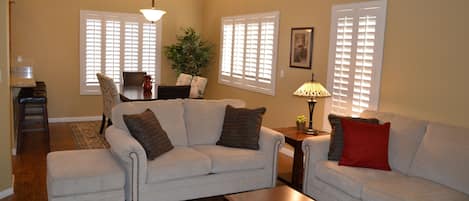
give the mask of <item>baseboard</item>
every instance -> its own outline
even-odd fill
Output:
[[[102,120],[102,116],[82,116],[80,117],[68,117],[54,118],[50,118],[48,119],[49,123],[58,123],[71,122],[75,122],[92,121],[97,121]]]
[[[7,197],[13,194],[14,192],[13,188],[11,187],[9,188],[8,188],[2,191],[0,191],[0,199],[6,198]]]
[[[293,158],[294,155],[294,151],[284,147],[283,146],[280,150],[280,152],[288,156]]]

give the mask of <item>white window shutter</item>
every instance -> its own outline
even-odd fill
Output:
[[[156,71],[155,67],[156,63],[157,50],[156,48],[157,40],[157,36],[156,25],[152,23],[143,23],[143,25],[142,32],[143,30],[142,39],[142,54],[141,58],[142,68],[141,70],[147,72],[147,75],[149,75],[154,79],[155,79]]]
[[[80,11],[80,71],[81,69],[80,93],[85,95],[90,94],[99,94],[99,84],[95,73],[103,73],[113,79],[117,85],[121,82],[123,71],[144,71],[153,78],[155,83],[159,83],[160,79],[161,20],[155,23],[148,23],[140,14],[129,14],[93,11]]]
[[[268,94],[272,95],[274,94],[276,55],[278,28],[278,24],[279,12],[273,12],[271,13],[266,13],[240,16],[226,17],[222,19],[221,41],[221,51],[219,81],[220,83]]]
[[[139,24],[140,23],[132,21],[130,22],[126,21],[124,27],[125,25],[124,32],[124,71],[138,71],[139,67],[139,51],[140,47],[139,42],[140,38],[139,35]]]
[[[326,111],[340,115],[353,116],[359,116],[363,110],[377,110],[378,106],[384,38],[384,34],[386,10],[386,1],[373,1],[367,2],[334,6],[332,11],[328,77],[328,89],[332,92],[332,97],[326,105]]]
[[[115,20],[106,20],[105,23],[105,33],[104,31],[105,39],[105,74],[113,79],[116,84],[120,83],[120,73],[121,75],[120,66],[120,22]]]
[[[85,38],[84,38],[86,46],[84,49],[85,53],[84,59],[85,67],[85,84],[88,86],[99,86],[99,83],[97,79],[96,74],[101,72],[101,68],[102,56],[101,52],[102,50],[102,20],[95,18],[87,18],[85,24]]]

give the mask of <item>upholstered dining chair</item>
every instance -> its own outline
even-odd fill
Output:
[[[144,81],[144,77],[146,74],[146,72],[123,72],[123,82],[124,86],[142,86]]]
[[[107,120],[107,122],[108,126],[112,125],[111,114],[112,109],[116,104],[120,103],[119,94],[117,90],[117,88],[112,78],[108,77],[103,74],[99,73],[96,73],[99,82],[101,91],[103,98],[103,113],[101,126],[100,131],[101,135],[102,134]]]

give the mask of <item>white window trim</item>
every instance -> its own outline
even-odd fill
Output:
[[[219,70],[218,75],[218,83],[229,86],[247,90],[265,94],[273,96],[275,95],[276,83],[276,75],[277,77],[276,68],[277,64],[278,44],[279,27],[280,11],[275,11],[273,12],[269,12],[252,14],[235,16],[223,17],[221,21],[220,38]],[[242,81],[235,81],[238,79],[232,77],[229,79],[225,79],[226,76],[222,76],[223,43],[224,39],[223,30],[223,22],[228,19],[247,18],[253,18],[251,17],[259,18],[265,16],[275,16],[275,25],[272,57],[271,88],[268,89],[264,88],[260,88],[258,83],[254,81],[252,85],[246,84],[247,81],[243,79]]]
[[[101,17],[97,18],[103,18],[102,16],[112,16],[118,19],[124,20],[130,18],[137,19],[138,23],[149,23],[141,14],[129,13],[109,12],[86,10],[80,10],[80,42],[79,40],[80,48],[80,95],[101,95],[101,92],[99,86],[86,86],[86,74],[85,57],[85,53],[86,47],[84,43],[86,35],[85,31],[86,21],[86,15],[96,15]],[[159,84],[161,79],[161,55],[162,47],[161,43],[162,33],[162,20],[158,20],[160,21],[155,22],[157,27],[156,32],[157,36],[156,41],[155,70],[155,78],[153,81],[154,83]],[[102,34],[102,53],[104,50],[104,31]],[[103,74],[105,70],[104,64],[102,64],[101,71]],[[121,31],[121,44],[123,44],[123,39],[122,28]],[[121,49],[121,62],[123,60],[122,47]],[[123,70],[124,65],[121,65],[121,73]],[[139,36],[139,44],[143,38],[140,37]],[[139,55],[141,51],[141,48],[139,48]],[[139,61],[139,66],[141,66],[141,61]],[[121,81],[122,83],[122,76]]]
[[[381,84],[381,76],[383,59],[385,34],[387,10],[387,0],[378,0],[376,1],[372,1],[356,3],[345,4],[335,5],[332,7],[330,36],[329,47],[328,69],[327,80],[327,89],[332,92],[333,81],[332,77],[334,73],[334,67],[335,57],[331,55],[335,55],[336,51],[335,52],[336,46],[337,20],[338,11],[343,10],[358,9],[358,8],[375,6],[384,8],[383,11],[378,13],[378,18],[382,19],[381,23],[377,23],[376,30],[376,38],[382,38],[382,40],[376,40],[375,50],[377,51],[373,66],[379,66],[373,73],[372,84],[373,88],[378,90],[371,91],[370,98],[369,106],[368,110],[377,110],[379,107],[379,103]],[[331,131],[330,124],[328,120],[328,114],[330,113],[332,101],[330,97],[325,101],[325,105],[323,121],[323,126],[322,130]],[[352,54],[352,63],[356,61]],[[358,26],[353,28],[358,30]],[[355,44],[352,44],[353,48],[354,49]]]

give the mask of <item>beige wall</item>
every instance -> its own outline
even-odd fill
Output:
[[[469,1],[465,0],[444,1],[440,0],[412,0],[408,1],[388,0],[387,26],[385,36],[385,43],[381,95],[379,110],[384,111],[391,111],[415,117],[469,127],[469,122],[466,117],[469,112],[469,95],[468,91],[469,81],[467,77],[469,70],[467,63],[469,41],[467,37],[469,33],[469,26],[466,26],[469,13],[465,11],[469,6]],[[295,27],[314,26],[313,71],[316,75],[317,80],[324,84],[326,83],[331,6],[334,4],[356,2],[355,0],[295,0],[291,1],[279,0],[206,0],[204,16],[204,36],[214,43],[218,50],[219,44],[220,18],[226,16],[278,10],[280,14],[280,25],[277,70],[277,87],[275,96],[264,95],[217,84],[218,58],[210,69],[207,96],[216,98],[223,97],[241,98],[247,101],[249,107],[266,106],[267,112],[265,119],[266,125],[274,127],[293,125],[296,115],[307,113],[307,104],[305,98],[293,97],[292,92],[310,78],[311,71],[288,67],[289,61],[290,28]],[[321,100],[316,109],[314,118],[316,127],[321,127],[322,123],[323,107]],[[279,77],[280,70],[284,70],[285,78]]]
[[[72,117],[101,115],[101,96],[81,96],[79,92],[80,73],[79,60],[79,13],[80,9],[117,12],[129,12],[138,13],[140,8],[146,8],[151,7],[151,0],[17,0],[12,9],[12,59],[19,55],[33,63],[36,79],[45,81],[48,87],[49,111],[49,117]],[[169,12],[163,17],[163,46],[176,42],[175,34],[179,32],[181,27],[192,26],[197,30],[201,30],[202,4],[197,0],[173,0],[169,1],[157,1],[157,7]],[[162,67],[162,83],[175,83],[175,76],[167,61],[163,56]]]
[[[8,43],[9,45],[8,32],[8,0],[1,0],[0,3],[0,67],[1,74],[0,83],[0,153],[0,192],[12,186],[11,185],[11,155],[10,114],[10,103],[9,72],[9,61],[8,57],[9,51]]]

